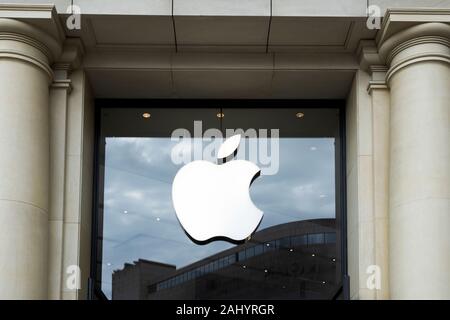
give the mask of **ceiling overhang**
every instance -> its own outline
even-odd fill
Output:
[[[423,19],[424,10],[415,16],[413,11],[409,10],[407,15],[402,9],[388,11],[380,32],[366,28],[366,2],[358,0],[327,0],[320,3],[314,0],[251,0],[247,1],[189,0],[109,1],[107,5],[101,0],[52,0],[56,5],[56,10],[50,5],[2,5],[0,15],[24,21],[44,30],[57,39],[68,37],[81,39],[85,54],[81,66],[87,71],[95,96],[103,98],[281,98],[327,99],[346,98],[355,72],[361,67],[358,58],[358,44],[377,39],[378,43],[382,42],[400,29],[419,22],[410,19]],[[67,30],[66,21],[72,12],[70,7],[72,3],[81,9],[81,30]],[[448,20],[448,12],[439,15],[439,10],[428,9],[428,15],[435,20]],[[383,0],[377,0],[379,5],[383,6]]]

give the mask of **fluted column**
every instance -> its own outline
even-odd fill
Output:
[[[443,23],[425,23],[414,26],[395,34],[381,44],[380,55],[384,57],[389,67],[386,78],[390,89],[390,145],[389,216],[390,294],[392,299],[450,299],[450,125],[450,25]]]
[[[18,20],[8,19],[0,19],[0,184],[0,299],[47,299],[49,180],[49,85],[53,76],[49,64],[60,49],[57,41],[38,29]]]

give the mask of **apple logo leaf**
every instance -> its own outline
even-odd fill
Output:
[[[241,140],[241,136],[240,134],[236,134],[226,139],[219,148],[217,157],[219,160],[223,160],[231,156],[236,154]]]

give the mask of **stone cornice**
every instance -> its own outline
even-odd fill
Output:
[[[7,12],[11,18],[22,18],[26,15],[27,16],[39,17],[46,18],[51,17],[51,11],[53,10],[54,6],[50,4],[31,4],[9,3],[2,3],[0,6],[0,10]]]
[[[380,30],[377,35],[376,41],[379,45],[383,43],[393,35],[399,32],[415,25],[432,22],[443,23],[450,23],[450,9],[446,8],[418,8],[412,9],[408,8],[396,8],[387,10]]]

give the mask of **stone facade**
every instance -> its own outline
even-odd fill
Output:
[[[87,297],[87,280],[90,268],[94,127],[94,98],[235,98],[346,99],[346,128],[348,257],[351,299],[450,299],[450,155],[450,0],[401,0],[396,1],[370,0],[368,5],[376,5],[382,16],[381,29],[367,29],[367,1],[351,0],[294,1],[280,0],[254,0],[244,1],[198,0],[120,1],[74,0],[73,4],[81,9],[81,29],[68,29],[67,21],[77,9],[69,7],[72,1],[15,1],[0,2],[0,299],[83,299]],[[381,289],[367,289],[367,267],[378,265],[382,274]],[[81,269],[81,290],[71,289],[67,286],[70,275],[66,271],[73,264]]]

